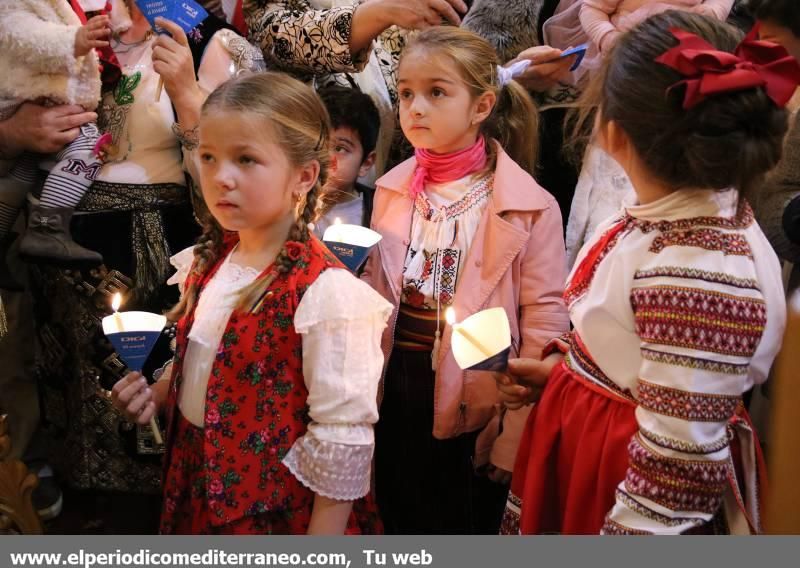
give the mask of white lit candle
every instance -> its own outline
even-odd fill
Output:
[[[112,308],[114,312],[113,316],[117,333],[125,332],[124,319],[119,311],[122,303],[122,297],[120,293],[115,293],[112,299]],[[149,423],[156,444],[163,445],[163,437],[155,417],[154,415],[150,420]],[[132,315],[129,311],[129,315]]]
[[[454,309],[450,306],[445,313],[446,322],[451,326],[454,333],[458,333],[483,354],[487,358],[491,357],[494,354],[459,324],[455,323],[456,319]]]
[[[124,332],[124,327],[123,320],[119,311],[122,302],[122,298],[120,293],[115,293],[112,300],[112,308],[114,312],[114,320],[117,328],[117,332]]]
[[[341,218],[336,217],[333,224],[333,231],[331,231],[330,240],[334,242],[343,242],[344,235],[342,226],[342,222]]]

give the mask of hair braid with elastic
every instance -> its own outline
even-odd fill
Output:
[[[193,250],[194,256],[194,262],[188,277],[191,281],[189,287],[184,290],[179,303],[171,310],[167,314],[168,319],[174,322],[187,313],[191,312],[194,308],[198,299],[200,279],[217,261],[222,251],[223,245],[223,230],[208,212],[198,212],[203,222],[203,232],[199,238]]]

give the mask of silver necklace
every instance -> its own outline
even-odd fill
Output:
[[[122,40],[118,33],[113,35],[111,48],[117,55],[129,53],[138,47],[142,46],[152,38],[153,32],[152,30],[147,30],[143,38],[143,39],[129,43]]]

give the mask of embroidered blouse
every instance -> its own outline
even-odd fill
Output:
[[[764,381],[780,345],[786,318],[780,266],[776,256],[745,202],[738,203],[736,191],[682,190],[649,204],[629,206],[623,214],[604,223],[579,255],[565,295],[574,327],[567,362],[575,371],[635,403],[639,430],[629,444],[630,465],[603,530],[607,533],[679,533],[710,520],[721,506],[731,463],[727,427],[745,391]],[[587,273],[584,257],[602,250]],[[607,242],[602,249],[593,246],[600,240]]]
[[[401,302],[418,309],[436,310],[448,306],[453,302],[458,278],[492,192],[493,176],[486,176],[476,179],[473,174],[464,178],[444,184],[426,184],[425,191],[418,195],[414,204],[410,243],[405,262]]]
[[[374,445],[373,425],[377,420],[377,390],[383,364],[380,339],[392,306],[347,270],[331,268],[325,271],[306,291],[295,313],[294,323],[296,331],[302,336],[303,377],[308,391],[309,416],[312,420],[305,435],[297,440],[283,461],[298,480],[315,492],[336,499],[349,500],[363,496],[369,491],[371,459]],[[199,299],[183,365],[183,381],[178,395],[179,407],[184,417],[198,427],[203,427],[207,384],[210,370],[239,292],[259,276],[256,270],[234,264],[229,256],[205,288]],[[178,271],[168,282],[181,286],[189,272],[193,256],[191,247],[174,256],[171,260]]]

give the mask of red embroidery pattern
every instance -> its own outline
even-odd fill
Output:
[[[616,497],[617,501],[623,504],[643,517],[660,523],[666,526],[674,527],[689,523],[695,524],[702,523],[702,519],[682,517],[670,517],[657,512],[644,505],[623,490],[617,488]]]
[[[442,304],[447,306],[453,303],[455,293],[461,256],[461,251],[457,249],[444,249],[433,252],[428,252],[424,250],[416,251],[412,250],[412,255],[423,254],[425,258],[422,272],[419,278],[408,280],[403,289],[401,295],[402,302],[419,309],[428,309],[435,310],[437,306],[435,301],[437,293]],[[433,301],[429,304],[422,290],[425,282],[431,279],[433,280]]]
[[[438,293],[440,301],[443,305],[451,305],[454,299],[458,269],[460,263],[461,251],[454,249],[443,249],[438,253],[439,257],[436,263],[436,270],[437,274],[434,275],[434,286],[439,287],[434,293]]]
[[[565,302],[568,307],[574,302],[585,294],[592,282],[597,269],[603,260],[616,245],[623,234],[627,234],[627,229],[633,218],[629,217],[618,220],[595,243],[580,262],[565,290],[563,296]]]
[[[632,495],[643,497],[674,511],[695,511],[712,515],[719,508],[727,484],[728,460],[716,462],[708,461],[690,461],[666,458],[649,450],[640,443],[637,437],[633,437],[628,447],[630,464],[625,481],[625,489]]]
[[[735,216],[731,218],[719,217],[697,217],[668,221],[653,222],[639,219],[627,214],[609,228],[604,235],[595,242],[595,246],[602,246],[601,250],[596,252],[596,257],[591,260],[591,265],[586,271],[576,270],[564,293],[564,300],[568,306],[584,295],[591,283],[598,266],[607,255],[616,245],[623,234],[627,234],[634,227],[646,234],[657,230],[663,233],[684,232],[678,234],[693,234],[698,246],[704,241],[696,238],[706,231],[721,235],[729,245],[727,254],[733,254],[741,247],[744,255],[751,256],[749,246],[741,235],[726,235],[712,229],[704,229],[700,227],[711,227],[732,230],[745,229],[753,223],[754,219],[752,210],[746,200],[741,199]],[[659,252],[666,246],[677,244],[692,246],[685,237],[659,235],[651,245],[651,252]],[[711,240],[705,244],[711,246]],[[592,255],[591,250],[586,256]]]
[[[733,415],[740,400],[739,396],[690,392],[657,385],[640,379],[638,388],[639,398],[639,404],[644,408],[655,413],[691,421],[706,422],[721,422],[726,421]]]
[[[646,287],[632,290],[631,301],[636,322],[636,331],[644,341],[665,345],[677,346],[729,355],[750,357],[754,354],[762,335],[766,322],[766,303],[760,299],[734,296],[702,289],[665,286]]]
[[[715,453],[729,446],[729,441],[727,433],[716,441],[705,444],[696,444],[661,435],[650,431],[640,427],[639,436],[644,440],[663,448],[690,454],[695,454],[702,455]]]
[[[685,230],[701,226],[732,230],[740,230],[745,229],[753,223],[754,219],[753,211],[745,199],[740,199],[738,204],[737,211],[734,217],[696,217],[680,219],[673,221],[648,221],[634,218],[633,224],[644,233],[649,233],[656,230],[664,233],[668,232]]]
[[[663,352],[645,348],[640,349],[643,359],[662,364],[678,366],[715,373],[735,375],[743,376],[748,374],[749,368],[749,364],[736,364],[693,357],[679,354]]]
[[[432,307],[426,305],[426,299],[421,289],[425,281],[429,279],[434,271],[434,266],[436,258],[436,253],[430,253],[424,250],[414,250],[413,248],[409,250],[412,258],[418,254],[422,254],[425,259],[422,271],[418,279],[410,279],[402,290],[401,301],[415,308],[424,309],[434,309],[435,305]]]
[[[446,219],[451,219],[459,216],[479,204],[491,194],[493,190],[493,175],[479,181],[459,200],[449,205],[436,208],[431,204],[424,192],[417,195],[414,205],[418,213],[426,220],[431,220],[436,212],[440,211]]]
[[[646,531],[634,529],[621,524],[608,518],[607,518],[603,527],[601,530],[601,534],[614,536],[637,535],[652,535],[653,533]]]
[[[696,280],[700,280],[711,283],[716,283],[746,289],[761,290],[756,279],[739,278],[729,274],[718,272],[713,272],[690,268],[666,266],[643,270],[637,270],[634,275],[634,280],[662,277]]]
[[[522,499],[515,495],[513,492],[509,492],[506,506],[499,531],[501,535],[520,535],[520,516],[522,504]]]
[[[552,353],[559,352],[565,355],[569,350],[569,345],[571,341],[571,336],[573,332],[569,331],[563,333],[559,336],[548,341],[543,348],[541,358],[543,359]]]
[[[664,233],[656,237],[649,248],[649,252],[658,253],[670,246],[678,246],[702,248],[706,250],[721,252],[725,255],[734,255],[752,258],[752,250],[743,235],[732,233],[724,233],[716,229],[706,228],[695,228]]]

